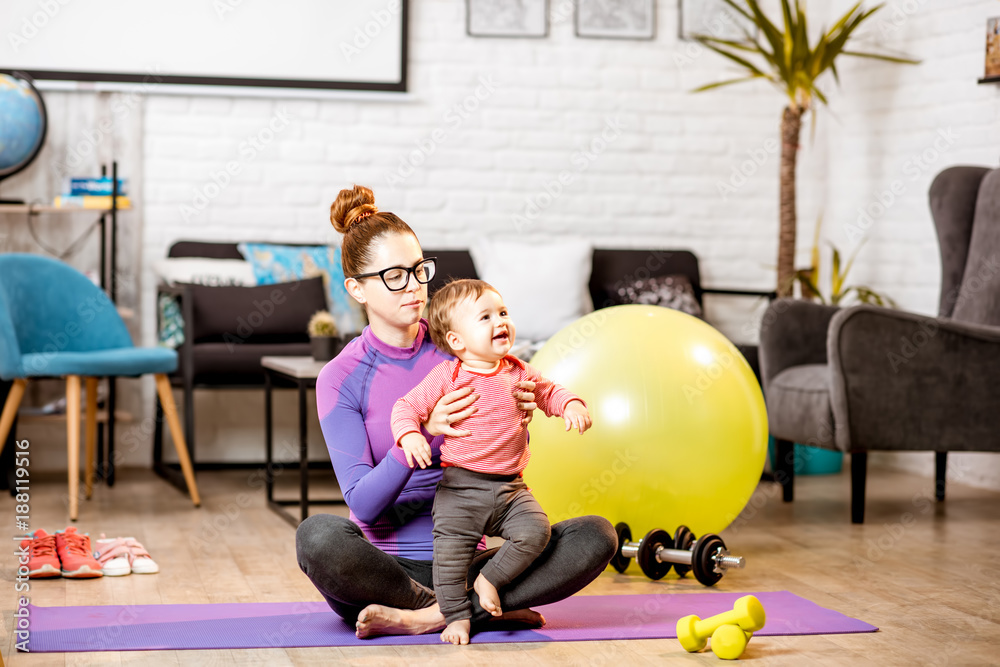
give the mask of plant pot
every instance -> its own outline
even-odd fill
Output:
[[[836,474],[841,473],[844,453],[796,443],[794,449],[796,475],[817,475]],[[770,461],[774,461],[776,454],[776,445],[773,437],[769,437],[769,451]]]
[[[311,337],[310,340],[312,356],[317,361],[330,361],[339,353],[342,348],[341,338],[322,336],[320,337]]]

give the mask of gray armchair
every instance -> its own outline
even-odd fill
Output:
[[[793,500],[795,467],[794,442],[851,453],[851,522],[863,524],[867,451],[936,451],[936,498],[944,500],[947,451],[1000,451],[1000,178],[1000,170],[964,166],[948,168],[936,177],[930,188],[930,205],[938,237],[943,267],[938,318],[870,306],[859,306],[843,309],[788,299],[773,302],[764,317],[761,334],[761,368],[771,433],[776,439],[775,479],[782,485],[785,502]]]

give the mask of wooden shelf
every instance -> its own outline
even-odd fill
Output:
[[[18,418],[21,423],[53,423],[64,422],[68,419],[65,413],[41,415],[22,414],[18,413]],[[134,421],[130,412],[123,410],[116,410],[115,415],[116,423],[130,423]],[[97,411],[97,423],[107,422],[108,414],[107,409],[102,409]],[[85,415],[85,411],[81,406],[81,423],[84,419]]]
[[[111,207],[103,208],[63,207],[58,207],[50,205],[6,204],[0,204],[0,213],[97,213],[106,213],[112,211]],[[118,207],[117,210],[121,211],[130,210],[130,207]]]
[[[978,80],[978,84],[1000,83],[1000,76],[992,76],[988,77],[985,77]]]

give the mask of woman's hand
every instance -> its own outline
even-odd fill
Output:
[[[523,381],[515,384],[521,391],[515,390],[514,396],[518,403],[518,408],[526,412],[525,416],[522,420],[522,425],[528,425],[531,421],[533,416],[533,412],[537,407],[534,392],[536,386],[533,381]]]
[[[454,437],[462,437],[470,435],[471,431],[459,431],[451,425],[471,415],[478,409],[472,405],[479,396],[472,393],[472,387],[465,387],[443,395],[436,404],[428,420],[423,425],[432,436],[447,435]]]

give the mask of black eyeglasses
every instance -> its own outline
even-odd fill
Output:
[[[436,257],[423,259],[411,268],[399,267],[392,267],[376,272],[355,275],[350,277],[357,279],[379,276],[388,290],[393,291],[400,291],[406,288],[411,272],[418,283],[427,284],[434,278],[436,266]]]

